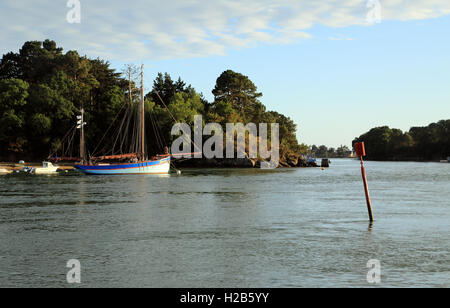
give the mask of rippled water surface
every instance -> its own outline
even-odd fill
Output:
[[[81,286],[91,287],[323,287],[368,286],[366,265],[369,258],[381,261],[381,287],[450,287],[450,164],[367,162],[367,171],[376,222],[369,226],[358,160],[333,160],[331,169],[289,169],[277,171],[201,169],[183,170],[182,176],[125,176],[91,177],[75,174],[52,176],[0,176],[0,286],[66,287],[67,261],[76,258],[82,263]]]

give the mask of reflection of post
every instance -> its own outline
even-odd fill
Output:
[[[357,156],[359,156],[361,161],[361,169],[363,181],[365,192],[366,200],[370,222],[374,221],[371,203],[368,187],[366,174],[364,166],[363,157],[364,155],[365,157],[365,151],[364,142],[360,143],[356,143],[355,146]]]

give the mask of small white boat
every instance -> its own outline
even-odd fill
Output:
[[[48,162],[43,162],[42,165],[43,165],[42,168],[36,168],[35,173],[36,174],[48,174],[57,173],[58,168],[59,168],[58,166],[54,166],[52,163]]]
[[[26,167],[23,170],[24,172],[32,174],[56,174],[59,167],[58,166],[54,166],[52,163],[48,162],[43,162],[41,167],[34,168]]]

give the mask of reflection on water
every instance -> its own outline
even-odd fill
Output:
[[[246,169],[186,169],[181,175],[92,177],[69,173],[54,177],[7,175],[0,178],[0,286],[66,286],[66,261],[77,258],[82,264],[82,286],[212,287],[318,287],[369,286],[366,280],[368,259],[379,259],[382,267],[382,286],[449,286],[450,277],[448,200],[450,189],[450,164],[395,163],[367,162],[367,171],[376,223],[369,224],[358,160],[334,160],[331,169],[292,169],[269,171]]]

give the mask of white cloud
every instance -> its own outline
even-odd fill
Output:
[[[348,38],[340,37],[329,37],[329,40],[334,41],[354,41],[355,39],[347,37]]]
[[[18,49],[24,41],[33,40],[53,39],[60,45],[69,49],[76,49],[93,57],[99,56],[114,60],[131,61],[199,57],[226,54],[228,49],[252,47],[262,44],[289,44],[312,36],[307,32],[315,25],[321,25],[329,27],[343,27],[355,25],[366,26],[367,0],[324,0],[318,1],[302,0],[169,0],[164,2],[151,0],[110,1],[106,0],[81,0],[81,24],[69,24],[66,20],[67,11],[66,0],[42,0],[37,2],[30,0],[3,0],[0,4],[0,38],[2,43],[0,53]],[[382,5],[383,19],[403,21],[432,18],[450,14],[450,0],[383,0]]]

